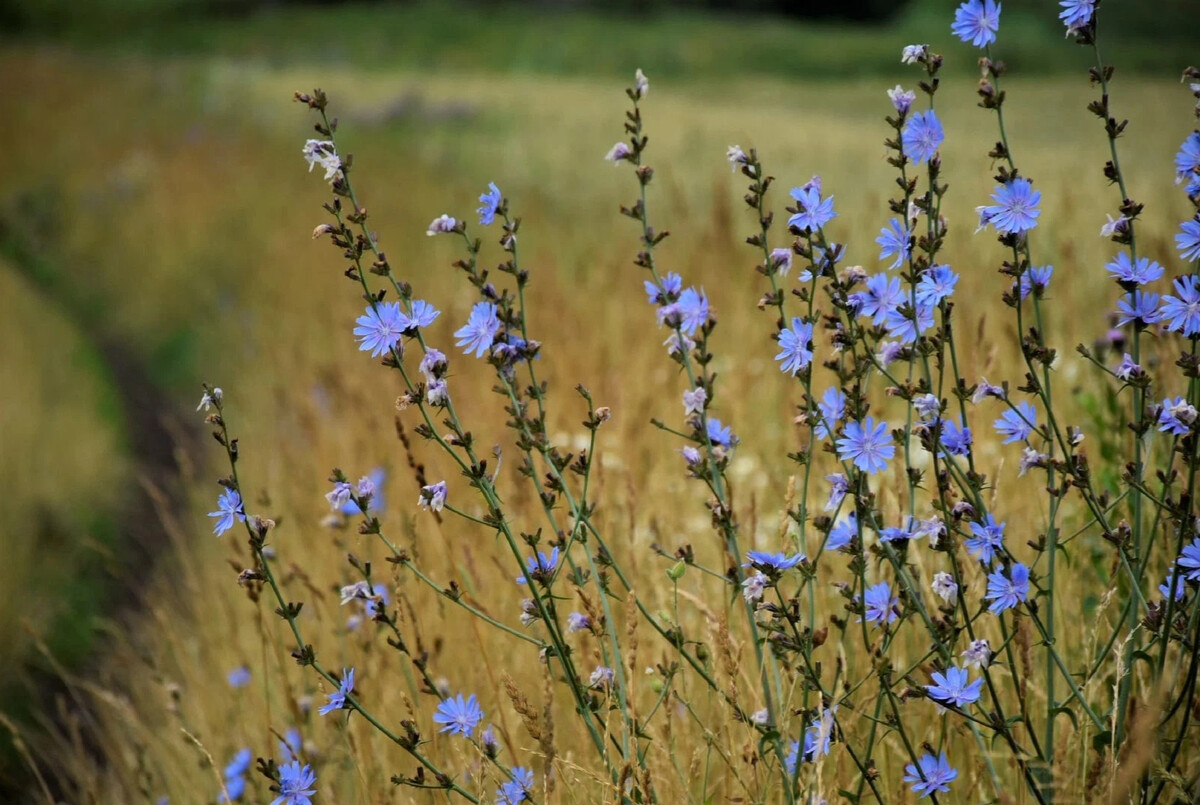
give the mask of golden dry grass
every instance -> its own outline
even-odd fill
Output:
[[[671,610],[670,587],[648,545],[693,543],[704,564],[721,564],[698,486],[684,481],[672,438],[647,426],[649,417],[677,418],[681,383],[664,357],[632,258],[636,233],[615,207],[633,196],[632,176],[598,159],[620,134],[622,88],[583,80],[272,70],[256,63],[101,61],[27,49],[0,55],[0,69],[24,79],[28,97],[2,96],[0,144],[15,168],[0,178],[0,190],[47,182],[61,191],[64,225],[59,246],[73,281],[97,296],[111,327],[139,351],[184,324],[199,333],[193,378],[221,385],[243,456],[240,468],[249,507],[280,521],[272,540],[289,597],[307,602],[300,623],[328,667],[356,666],[363,700],[390,724],[413,717],[431,740],[426,753],[458,771],[477,762],[430,728],[434,699],[418,694],[409,663],[366,629],[347,632],[335,589],[355,579],[344,554],[370,559],[399,600],[406,637],[430,652],[430,668],[454,690],[478,693],[512,760],[541,769],[539,751],[503,691],[505,673],[540,712],[547,694],[536,658],[386,565],[379,544],[321,525],[330,466],[356,476],[379,464],[390,469],[384,530],[441,583],[457,581],[480,607],[510,625],[518,615],[511,561],[486,530],[448,518],[440,525],[416,512],[417,489],[394,428],[397,379],[356,351],[348,330],[362,303],[326,244],[309,241],[325,193],[318,177],[306,174],[298,152],[310,119],[288,101],[292,90],[325,87],[343,121],[342,144],[356,155],[358,190],[397,272],[444,311],[428,338],[445,350],[474,297],[452,268],[454,245],[423,234],[428,220],[445,211],[469,218],[477,192],[494,179],[522,218],[523,264],[532,271],[530,332],[546,345],[539,370],[550,384],[554,441],[577,450],[583,408],[570,389],[581,381],[615,417],[600,433],[597,520],[652,610]],[[68,732],[44,747],[41,762],[59,772],[77,802],[213,801],[218,776],[182,729],[194,735],[220,766],[243,744],[264,756],[275,754],[276,734],[298,724],[318,765],[320,802],[402,802],[415,796],[386,782],[414,765],[357,719],[305,717],[296,701],[326,692],[296,664],[272,601],[251,602],[234,578],[249,557],[240,537],[212,538],[204,517],[217,493],[214,464],[195,471],[194,517],[167,525],[173,547],[147,584],[153,605],[137,632],[113,638],[104,662],[72,687],[94,712],[79,728],[102,748],[98,756]],[[891,170],[883,163],[887,82],[800,84],[731,82],[674,91],[669,76],[653,76],[646,113],[657,177],[650,205],[656,225],[674,231],[659,260],[707,289],[716,304],[720,415],[744,440],[731,472],[745,547],[775,548],[799,431],[791,425],[796,391],[776,370],[752,252],[740,242],[751,226],[722,155],[729,143],[758,147],[781,192],[819,172],[839,205],[834,237],[849,243],[849,261],[873,268]],[[1055,265],[1049,338],[1064,354],[1056,376],[1061,399],[1091,379],[1071,347],[1103,332],[1114,294],[1101,269],[1111,246],[1095,235],[1116,197],[1099,173],[1107,150],[1100,129],[1083,109],[1089,90],[1081,81],[1008,82],[1015,158],[1045,193],[1035,259]],[[945,259],[962,273],[958,318],[967,376],[1016,379],[1013,321],[999,302],[1001,248],[974,229],[973,207],[986,201],[994,120],[973,106],[972,86],[957,83],[940,94],[951,240]],[[685,687],[705,725],[672,705],[652,724],[655,785],[682,801],[726,801],[770,790],[760,765],[750,763],[757,741],[691,679]],[[1117,81],[1117,113],[1133,118],[1121,158],[1148,216],[1139,232],[1144,253],[1177,270],[1169,238],[1186,205],[1171,185],[1171,155],[1188,128],[1188,100],[1174,84]],[[461,413],[480,445],[506,449],[500,488],[520,529],[541,525],[484,366],[454,354],[452,380]],[[733,668],[744,705],[756,708],[753,657],[735,606],[725,620],[722,588],[692,571],[683,581],[679,616],[690,634],[708,644],[721,679]],[[555,690],[556,803],[612,800],[561,688]],[[1015,456],[979,434],[979,455],[1011,535],[1036,535],[1043,513],[1022,505],[1037,484],[1015,481]],[[953,741],[960,770],[955,802],[992,798],[980,755],[960,726],[918,701],[908,707],[920,739]],[[1067,800],[1084,796],[1091,734],[1064,728],[1057,774]],[[883,793],[905,802],[900,744],[891,736],[876,751]],[[476,514],[481,508],[443,459],[421,444],[415,453],[431,479],[448,477],[453,501]],[[1070,655],[1111,631],[1112,607],[1063,635]],[[854,779],[849,760],[835,752],[815,778],[827,797]],[[1084,593],[1106,591],[1082,563],[1059,613],[1069,624]],[[381,124],[378,110],[411,92],[420,95],[424,112]],[[639,636],[639,666],[670,659],[671,651],[643,626]],[[818,625],[840,611],[840,601],[823,582],[816,602]],[[251,687],[233,693],[224,674],[244,662],[255,675]],[[890,650],[900,668],[925,652],[920,637]],[[1026,801],[1014,770],[1001,762],[1012,802]],[[862,649],[847,643],[844,652],[854,674],[867,668]],[[654,702],[648,680],[636,683],[640,710]],[[831,642],[819,654],[830,668],[843,651]],[[599,649],[589,638],[578,643],[586,666]],[[470,110],[464,118],[445,113],[451,100]],[[822,571],[830,581],[845,565],[836,559]],[[1032,701],[1041,697],[1037,673],[1029,681]]]

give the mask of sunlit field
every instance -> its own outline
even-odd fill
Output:
[[[464,602],[522,633],[515,561],[491,528],[417,508],[420,485],[447,478],[454,506],[482,518],[486,507],[441,451],[416,435],[416,409],[396,410],[401,381],[357,348],[351,332],[364,300],[334,248],[313,236],[329,187],[300,157],[315,118],[291,94],[321,86],[329,95],[343,153],[353,153],[355,189],[396,275],[443,312],[424,337],[449,355],[456,407],[482,456],[501,450],[496,486],[517,531],[549,528],[513,440],[491,368],[451,347],[478,294],[451,264],[464,256],[460,239],[426,236],[428,223],[444,212],[470,222],[488,268],[504,260],[496,231],[475,226],[477,196],[495,181],[519,219],[531,337],[543,343],[537,376],[548,383],[548,436],[565,452],[588,447],[579,383],[613,416],[598,432],[591,488],[593,519],[650,612],[698,641],[714,677],[750,712],[764,706],[740,597],[719,576],[730,563],[712,527],[705,488],[685,477],[678,438],[649,422],[678,423],[685,380],[668,358],[636,265],[639,227],[619,212],[638,192],[631,168],[602,159],[621,134],[628,78],[418,71],[407,68],[273,66],[253,58],[83,55],[49,47],[10,47],[0,52],[0,71],[22,91],[0,93],[0,227],[4,402],[0,415],[6,497],[0,589],[0,643],[39,657],[19,621],[74,611],[54,593],[56,574],[106,555],[85,512],[120,511],[118,499],[137,482],[105,372],[78,342],[80,328],[119,343],[174,404],[172,419],[202,447],[178,450],[180,507],[153,512],[158,557],[132,580],[138,604],[105,626],[89,667],[69,671],[40,725],[22,728],[28,765],[54,779],[65,802],[215,802],[222,792],[222,768],[243,747],[283,762],[278,743],[294,727],[318,775],[318,803],[446,802],[444,793],[391,785],[416,771],[413,759],[355,714],[316,715],[330,687],[290,656],[296,645],[268,590],[237,584],[252,557],[241,529],[214,538],[209,513],[228,468],[195,407],[204,382],[221,387],[247,507],[277,522],[269,540],[282,590],[305,606],[297,622],[327,668],[356,667],[358,693],[389,726],[413,720],[434,757],[486,802],[500,783],[468,743],[436,733],[420,670],[337,591],[360,578],[346,557],[370,563],[375,582],[386,585],[409,651],[448,692],[476,693],[505,750],[504,762],[536,770],[539,802],[621,802],[576,719],[573,702],[527,643],[471,617],[438,590],[457,583]],[[848,245],[844,263],[881,271],[876,243],[896,171],[885,163],[889,87],[916,80],[897,63],[889,77],[830,80],[654,75],[642,107],[655,174],[648,203],[655,228],[671,230],[656,259],[707,291],[718,323],[710,340],[719,392],[714,412],[743,439],[728,471],[743,550],[818,551],[821,534],[800,545],[785,511],[804,502],[817,515],[828,491],[815,480],[807,502],[795,499],[803,469],[786,457],[805,446],[796,383],[777,369],[773,317],[756,306],[768,286],[755,268],[762,255],[744,242],[758,227],[743,199],[748,181],[724,160],[730,144],[755,149],[776,182],[767,198],[783,221],[787,190],[818,174],[838,207],[829,236]],[[1099,485],[1118,494],[1120,468],[1103,460],[1126,441],[1095,369],[1074,351],[1106,334],[1117,295],[1103,268],[1113,246],[1097,234],[1118,197],[1102,174],[1109,143],[1085,105],[1091,97],[1083,54],[1075,76],[1005,79],[1012,153],[1043,194],[1037,260],[1054,264],[1043,335],[1060,354],[1052,375],[1061,421],[1082,426]],[[648,724],[646,765],[662,802],[783,802],[752,727],[686,673],[664,701],[653,666],[678,661],[674,648],[645,624],[631,626],[623,594],[612,597],[615,635],[633,645],[628,692]],[[994,184],[995,116],[976,106],[976,79],[958,72],[938,92],[948,242],[939,259],[959,271],[955,319],[963,376],[1019,385],[1024,373],[999,244],[974,228]],[[1171,239],[1192,208],[1174,185],[1173,154],[1192,127],[1190,95],[1175,82],[1118,74],[1111,85],[1114,114],[1131,121],[1119,144],[1131,195],[1147,207],[1138,227],[1139,252],[1167,266],[1168,279],[1185,270]],[[1072,544],[1057,591],[1060,652],[1079,666],[1105,649],[1121,614],[1104,596],[1116,586],[1110,547],[1092,530]],[[903,718],[917,740],[953,746],[959,776],[945,802],[1034,802],[1006,754],[985,752],[964,725],[915,697]],[[1019,455],[981,426],[974,455],[1019,556],[1045,527],[1044,505],[1029,506],[1045,480],[1016,474]],[[1103,799],[1126,783],[1112,757],[1094,752],[1095,724],[1061,716],[1053,780],[1063,802]],[[335,466],[352,479],[384,469],[382,531],[431,582],[394,563],[379,537],[360,535],[354,517],[331,523],[325,498]],[[814,656],[864,675],[873,663],[859,642],[838,641],[845,558],[825,557],[809,605],[831,638]],[[996,666],[996,679],[1024,686],[1031,709],[1045,710],[1038,636],[1028,629],[1013,640],[1019,667]],[[878,789],[889,802],[917,801],[902,777],[908,754],[882,725],[874,754]],[[804,773],[811,790],[833,802],[862,786],[856,765],[837,752]],[[47,544],[35,533],[39,500],[70,498],[69,546]],[[842,715],[847,733],[870,730],[875,691],[867,685]],[[886,655],[898,670],[918,664],[930,649],[913,630]],[[907,489],[900,462],[875,481],[884,506],[899,507]],[[1097,675],[1083,692],[1102,709],[1111,707],[1116,678]],[[601,663],[600,638],[572,635],[581,668]],[[1144,343],[1143,365],[1173,364],[1178,352],[1152,338]],[[1065,536],[1088,525],[1083,506],[1070,504],[1058,520]],[[696,557],[676,587],[667,573],[684,544]],[[271,801],[265,779],[249,773],[245,802]],[[936,555],[914,542],[907,559],[924,575]],[[1176,769],[1184,782],[1200,771],[1200,753],[1190,749]],[[801,708],[801,685],[787,679],[785,711]],[[1159,694],[1135,674],[1133,696],[1145,704]],[[968,562],[965,585],[986,586],[986,572]],[[231,688],[228,673],[244,666],[250,682]],[[615,734],[624,729],[619,712],[602,712]],[[1149,575],[1158,582],[1169,560],[1165,551]],[[52,799],[31,781],[31,800]]]

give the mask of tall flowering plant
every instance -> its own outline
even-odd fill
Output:
[[[341,589],[416,668],[433,711],[426,723],[376,711],[356,686],[356,669],[319,658],[275,569],[274,522],[248,513],[223,392],[206,386],[201,404],[230,462],[213,517],[217,535],[243,527],[254,559],[240,580],[275,599],[298,661],[328,686],[322,717],[359,716],[411,757],[417,771],[391,779],[398,786],[439,789],[470,802],[552,800],[565,764],[587,767],[605,801],[671,802],[681,797],[657,759],[674,751],[658,727],[677,710],[699,723],[723,713],[737,729],[705,737],[731,770],[735,751],[751,758],[755,776],[737,783],[754,802],[894,801],[903,790],[934,801],[1062,801],[1107,780],[1114,799],[1191,801],[1199,774],[1200,538],[1195,486],[1200,462],[1200,212],[1180,225],[1168,266],[1138,252],[1143,205],[1129,197],[1118,148],[1126,127],[1109,92],[1114,70],[1100,56],[1097,2],[1072,0],[1059,4],[1067,35],[1091,50],[1091,102],[1111,155],[1101,169],[1115,187],[1100,234],[1111,242],[1113,327],[1102,347],[1077,349],[1123,407],[1119,424],[1116,489],[1096,476],[1081,429],[1064,422],[1060,349],[1046,339],[1052,269],[1039,227],[1043,192],[1019,166],[1020,142],[1005,126],[1004,63],[997,58],[1002,5],[970,0],[955,12],[952,34],[981,50],[980,106],[996,120],[994,191],[978,206],[978,252],[993,259],[1003,280],[997,297],[1018,334],[1019,370],[997,384],[970,374],[954,312],[959,274],[947,263],[942,150],[947,134],[936,111],[943,57],[924,44],[905,47],[900,59],[916,71],[915,89],[889,89],[884,145],[896,178],[877,239],[878,268],[846,265],[848,253],[875,247],[843,242],[834,190],[816,176],[790,190],[778,221],[775,183],[757,150],[731,146],[726,157],[747,184],[751,247],[777,368],[796,402],[800,447],[787,455],[796,472],[778,542],[767,550],[748,549],[730,471],[736,453],[772,447],[746,444],[722,418],[714,354],[722,348],[713,299],[662,258],[646,117],[649,82],[639,69],[629,90],[623,135],[605,158],[631,171],[634,196],[619,212],[634,223],[637,267],[666,360],[678,370],[677,409],[652,420],[707,507],[710,545],[655,548],[670,588],[665,592],[636,575],[629,548],[601,524],[594,473],[597,437],[614,413],[578,386],[588,445],[571,453],[552,438],[538,360],[556,335],[531,332],[525,301],[530,278],[519,257],[520,219],[494,182],[479,198],[478,226],[494,235],[488,249],[466,220],[443,213],[427,229],[462,245],[457,267],[477,297],[451,348],[427,335],[441,312],[395,273],[356,195],[351,158],[342,154],[324,92],[296,94],[320,119],[303,155],[329,182],[328,220],[314,231],[335,247],[364,306],[352,337],[403,386],[397,404],[418,436],[460,473],[431,483],[421,470],[417,508],[497,538],[497,552],[512,568],[511,600],[484,606],[437,580],[381,525],[379,479],[332,472],[327,498],[333,510],[358,519],[362,537],[380,541],[399,572],[514,644],[511,662],[541,669],[548,699],[568,701],[579,743],[566,758],[555,743],[551,704],[539,713],[508,674],[504,688],[536,748],[512,763],[485,714],[504,705],[437,680],[368,563],[349,558],[358,580]],[[455,402],[474,391],[451,381],[458,360],[486,363],[517,454],[517,478],[501,475],[502,448],[483,453]],[[306,803],[316,795],[317,771],[301,757],[259,760],[281,803]],[[1200,209],[1200,130],[1181,144],[1174,177],[1194,208]],[[1084,635],[1062,617],[1089,586],[1118,617]],[[1020,498],[998,494],[979,452],[985,442],[1016,460],[1000,473],[1031,477]],[[706,602],[708,632],[678,612],[680,595],[699,600],[702,582],[715,580],[726,593]],[[466,751],[444,759],[428,753],[430,732],[460,740]],[[650,632],[662,661],[641,672],[636,662]],[[1075,545],[1104,555],[1094,568],[1068,564]],[[533,507],[513,506],[509,486],[527,483]],[[1147,360],[1149,341],[1178,357],[1173,363]],[[247,754],[227,780],[240,782],[250,762]],[[1184,74],[1200,99],[1200,70]],[[493,270],[482,262],[492,248],[502,256]],[[1017,513],[1038,532],[1008,526]]]

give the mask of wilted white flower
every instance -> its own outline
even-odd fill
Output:
[[[223,393],[220,387],[205,391],[196,410],[199,411],[202,409],[206,412],[213,406],[217,404],[222,399]]]
[[[535,602],[530,598],[522,599],[520,620],[522,624],[527,627],[538,621],[540,618]]]
[[[333,179],[341,170],[341,162],[331,141],[309,139],[302,150],[303,158],[308,162],[310,174],[314,166],[320,165],[325,171],[324,179],[327,181]]]
[[[623,161],[627,161],[633,153],[627,142],[619,141],[606,153],[604,159],[611,162],[616,165]]]
[[[902,86],[898,84],[895,88],[887,90],[887,94],[897,112],[902,115],[907,113],[916,98],[915,92],[908,90],[904,90]]]
[[[891,341],[886,341],[879,345],[876,355],[876,359],[885,367],[895,360],[896,360],[902,348],[902,343]]]
[[[1195,422],[1198,413],[1196,408],[1181,398],[1178,402],[1164,406],[1164,411],[1171,417],[1177,419],[1186,424],[1190,425]]]
[[[597,666],[590,675],[589,680],[589,686],[596,688],[610,688],[613,683],[615,675],[613,669],[605,666]]]
[[[453,232],[458,223],[456,219],[446,214],[443,214],[432,221],[429,225],[426,232],[427,236],[433,236]]]
[[[771,260],[781,276],[787,276],[792,267],[793,257],[794,251],[790,248],[782,248],[776,248],[771,251]]]
[[[448,398],[448,392],[447,381],[439,378],[429,382],[426,388],[426,402],[432,406],[444,406]]]
[[[439,512],[443,509],[447,495],[447,486],[444,480],[431,485],[422,486],[418,501],[419,506],[425,510],[431,510],[434,512]]]
[[[934,592],[947,603],[953,605],[957,599],[958,587],[950,573],[943,572],[937,572],[934,576],[931,582],[931,587]]]
[[[364,600],[370,597],[372,592],[366,581],[360,581],[350,585],[341,587],[340,592],[341,599],[340,603],[343,605],[355,600]]]
[[[732,145],[727,149],[726,158],[730,162],[732,170],[736,172],[737,168],[742,165],[748,165],[749,161],[747,156],[740,146],[736,145]]]
[[[639,68],[637,68],[635,74],[635,89],[639,97],[645,97],[648,92],[648,80],[643,71]]]
[[[918,414],[922,419],[927,420],[931,419],[940,413],[940,401],[936,396],[930,393],[926,393],[917,396],[913,398],[912,403]]]
[[[330,505],[332,510],[339,511],[350,501],[353,490],[353,488],[349,483],[340,481],[334,483],[333,489],[324,496]]]
[[[1005,399],[1005,393],[1003,387],[991,385],[985,377],[981,377],[972,396],[972,403],[977,404],[988,397],[993,397],[999,399]]]
[[[988,211],[988,206],[986,205],[975,207],[975,211],[978,217],[978,225],[974,233],[978,233],[987,227],[990,222],[991,215]]]
[[[927,43],[918,45],[909,45],[904,47],[902,51],[902,56],[901,60],[902,64],[916,64],[926,54],[928,47]]]
[[[702,458],[701,454],[697,448],[690,446],[686,446],[679,450],[689,468],[695,467],[701,462]]]
[[[933,515],[925,519],[917,519],[913,529],[913,539],[924,537],[929,539],[931,548],[937,548],[942,536],[945,534],[945,527],[941,518],[937,515]]]
[[[683,404],[685,408],[685,416],[693,413],[698,414],[702,413],[704,409],[704,405],[707,399],[707,393],[705,387],[696,387],[695,389],[689,390],[685,390],[682,394]]]
[[[1029,469],[1036,467],[1043,467],[1049,459],[1048,455],[1039,452],[1027,446],[1023,448],[1022,456],[1019,461],[1019,477],[1024,476]]]
[[[762,599],[768,579],[766,575],[760,572],[756,571],[753,575],[748,577],[742,582],[743,590],[743,596],[748,603],[754,603]]]
[[[989,642],[985,639],[981,638],[972,641],[969,646],[962,654],[966,666],[971,667],[983,668],[989,664],[992,653]]]
[[[1107,222],[1100,229],[1100,237],[1112,238],[1118,232],[1123,231],[1130,219],[1126,216],[1122,215],[1115,219],[1106,213]]]

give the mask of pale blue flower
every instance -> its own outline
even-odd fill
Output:
[[[1003,540],[1006,523],[1002,522],[997,524],[993,515],[988,513],[984,523],[970,522],[970,529],[973,536],[965,540],[964,544],[970,553],[972,557],[985,564],[990,564],[995,554],[1000,552],[1003,546]]]
[[[894,457],[895,446],[889,433],[887,423],[882,421],[877,424],[870,415],[862,423],[848,422],[843,430],[843,437],[837,440],[838,458],[844,461],[852,460],[857,468],[869,474],[875,474],[886,468],[886,462]]]
[[[993,0],[969,0],[958,7],[951,31],[965,43],[971,44],[978,48],[983,48],[995,41],[998,30],[1001,5]]]
[[[936,306],[943,300],[953,295],[959,276],[947,265],[936,265],[923,272],[915,292],[917,301],[929,305]]]
[[[1168,330],[1180,332],[1186,337],[1190,338],[1200,334],[1200,278],[1195,275],[1185,275],[1175,279],[1173,283],[1174,295],[1163,295],[1159,321],[1164,322]]]
[[[494,222],[496,212],[502,202],[502,195],[495,183],[489,183],[489,190],[479,197],[481,205],[477,210],[479,217],[480,225],[489,226]]]
[[[409,326],[409,321],[397,302],[380,302],[368,306],[364,314],[358,318],[353,332],[359,343],[359,351],[370,351],[372,357],[378,357],[397,347],[403,333]]]
[[[891,218],[875,242],[882,248],[878,259],[885,260],[892,256],[896,257],[888,269],[895,269],[902,265],[911,256],[911,246],[912,232],[902,224],[898,218]]]
[[[1181,224],[1181,231],[1175,237],[1176,247],[1185,261],[1193,261],[1200,260],[1200,216]]]
[[[1036,412],[1033,406],[1026,401],[1022,401],[1013,409],[1006,410],[995,422],[994,426],[998,433],[1005,437],[1003,444],[1025,441],[1036,426]]]
[[[1159,295],[1154,293],[1139,291],[1135,291],[1122,296],[1117,302],[1118,316],[1117,326],[1124,326],[1131,323],[1144,327],[1160,320],[1162,313],[1158,308],[1159,300]]]
[[[406,331],[427,327],[441,314],[432,304],[422,300],[414,300],[411,305],[411,312],[407,315],[402,315]]]
[[[857,514],[851,511],[847,518],[838,522],[831,530],[825,545],[826,550],[833,551],[844,547],[850,543],[858,534]]]
[[[986,215],[986,223],[991,225],[998,231],[1004,234],[1024,233],[1037,226],[1037,219],[1040,215],[1041,193],[1033,189],[1031,182],[1023,178],[1014,178],[1005,184],[997,186],[991,197],[996,204],[984,207],[982,215]]]
[[[230,489],[225,489],[218,498],[218,510],[207,514],[211,517],[216,518],[217,521],[214,526],[213,533],[220,536],[234,526],[235,521],[242,522],[246,520],[241,497],[237,491]]]
[[[526,574],[516,578],[517,584],[527,584],[530,578],[536,581],[545,579],[557,567],[559,555],[559,549],[555,546],[549,555],[540,551],[536,555],[525,559],[527,569]]]
[[[1079,29],[1088,24],[1091,20],[1094,12],[1095,0],[1063,0],[1060,4],[1062,10],[1059,14],[1060,19],[1066,27],[1069,33]]]
[[[902,132],[902,145],[904,155],[918,164],[926,163],[933,157],[944,140],[944,130],[934,110],[930,109],[912,116],[906,124]]]
[[[1140,286],[1154,282],[1163,276],[1164,270],[1160,264],[1144,256],[1133,262],[1127,252],[1122,251],[1117,254],[1115,258],[1106,265],[1106,269],[1114,279],[1121,283],[1126,283]]]
[[[728,449],[733,447],[738,441],[737,437],[733,435],[730,426],[724,426],[720,420],[714,417],[707,418],[706,432],[709,440],[713,445],[719,445]]]
[[[920,768],[913,764],[907,764],[905,770],[904,781],[911,783],[913,792],[919,794],[922,799],[936,793],[949,793],[949,783],[957,778],[958,772],[950,766],[944,750],[936,757],[928,753],[924,754],[918,761]]]
[[[227,682],[231,688],[238,689],[244,687],[250,683],[251,679],[251,671],[244,665],[231,669],[227,674]]]
[[[1029,595],[1029,570],[1023,563],[1017,563],[1012,566],[1009,576],[1005,574],[1003,569],[998,569],[989,574],[985,599],[991,602],[988,611],[998,615],[1004,611],[1016,607],[1018,603],[1026,601]]]
[[[781,362],[781,372],[795,376],[798,371],[808,366],[811,362],[813,355],[811,350],[813,330],[813,325],[795,316],[792,320],[790,328],[784,329],[779,333],[779,341],[780,351],[774,359]]]
[[[935,671],[931,675],[934,684],[924,686],[930,697],[943,704],[959,708],[978,701],[984,680],[982,676],[973,682],[969,682],[969,671],[951,665],[944,674]]]
[[[824,393],[817,405],[819,413],[819,421],[815,423],[813,432],[816,437],[823,440],[831,434],[845,414],[846,396],[839,388],[830,386]]]
[[[793,188],[790,192],[791,197],[798,203],[799,211],[788,220],[789,227],[794,227],[802,232],[817,231],[837,215],[833,207],[833,195],[826,199],[821,199],[821,188],[819,177],[814,177],[814,180],[802,187]]]
[[[454,697],[448,697],[439,704],[433,717],[434,722],[443,725],[438,732],[461,735],[466,738],[470,738],[478,724],[483,720],[484,714],[474,694],[465,699],[461,693]]]
[[[898,599],[891,594],[890,585],[886,582],[881,582],[866,589],[863,597],[865,613],[864,617],[867,622],[882,622],[889,624],[895,621],[899,616]]]
[[[456,345],[463,349],[465,354],[473,354],[477,358],[481,357],[492,345],[501,326],[496,306],[489,302],[479,302],[474,305],[470,314],[467,324],[455,332]]]
[[[294,761],[279,768],[280,776],[279,796],[270,805],[311,805],[311,798],[315,793],[314,787],[316,780],[316,775],[308,764],[301,766],[300,762]]]
[[[326,704],[319,708],[319,714],[324,715],[337,710],[346,708],[346,697],[353,692],[355,672],[354,668],[344,669],[342,678],[339,682],[339,686],[337,690],[327,694],[328,700]]]
[[[534,773],[529,769],[522,767],[516,767],[511,770],[513,779],[503,783],[497,791],[497,805],[516,805],[529,799],[529,795],[534,786],[535,780]]]
[[[746,567],[752,567],[770,573],[780,573],[793,568],[806,559],[805,555],[799,552],[789,556],[782,552],[773,553],[760,551],[747,551],[748,562],[741,566]]]

